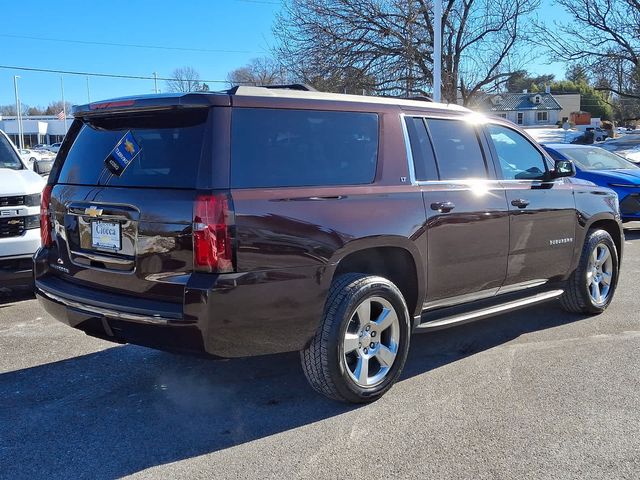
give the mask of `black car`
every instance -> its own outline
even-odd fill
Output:
[[[339,401],[364,402],[379,398],[398,379],[406,359],[412,332],[438,329],[558,298],[567,311],[591,314],[602,312],[613,299],[624,242],[615,192],[571,177],[575,171],[570,161],[553,161],[529,136],[508,121],[485,119],[461,107],[418,101],[241,86],[223,93],[175,94],[118,99],[74,108],[74,121],[62,145],[43,194],[42,247],[34,257],[36,293],[48,312],[63,322],[105,340],[232,358],[300,350],[305,375],[316,390]]]

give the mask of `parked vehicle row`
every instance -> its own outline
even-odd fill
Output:
[[[47,175],[50,171],[56,154],[48,150],[34,149],[20,149],[19,152],[21,157],[30,169],[41,175]]]
[[[42,246],[34,257],[35,293],[51,316],[100,339],[224,357],[239,357],[299,350],[306,378],[317,392],[341,401],[368,402],[382,396],[400,376],[407,356],[412,332],[438,329],[558,298],[566,310],[586,314],[601,313],[613,299],[624,242],[617,196],[613,190],[576,177],[572,160],[554,159],[515,125],[502,119],[487,119],[461,107],[415,101],[253,87],[237,87],[225,93],[161,95],[119,99],[79,107],[42,194]]]

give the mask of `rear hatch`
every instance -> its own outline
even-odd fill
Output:
[[[61,158],[54,168],[55,184],[50,195],[55,247],[50,250],[52,274],[84,287],[102,291],[171,302],[182,302],[184,287],[193,269],[192,222],[200,165],[207,161],[210,107],[90,115],[75,120],[61,152]]]

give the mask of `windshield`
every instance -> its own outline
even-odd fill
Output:
[[[561,148],[560,152],[575,162],[578,167],[584,170],[604,170],[627,169],[638,169],[639,167],[619,156],[603,149],[599,147],[593,147],[591,148]]]
[[[4,168],[16,170],[20,170],[24,168],[19,158],[7,139],[4,135],[0,134],[0,168]]]

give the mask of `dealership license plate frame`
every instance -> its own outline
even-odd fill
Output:
[[[122,250],[122,226],[120,222],[115,221],[91,220],[90,224],[91,234],[91,247],[98,250],[103,250],[113,252],[118,252]],[[96,240],[96,226],[101,224],[104,225],[114,226],[117,232],[113,235],[104,235],[100,238]]]

